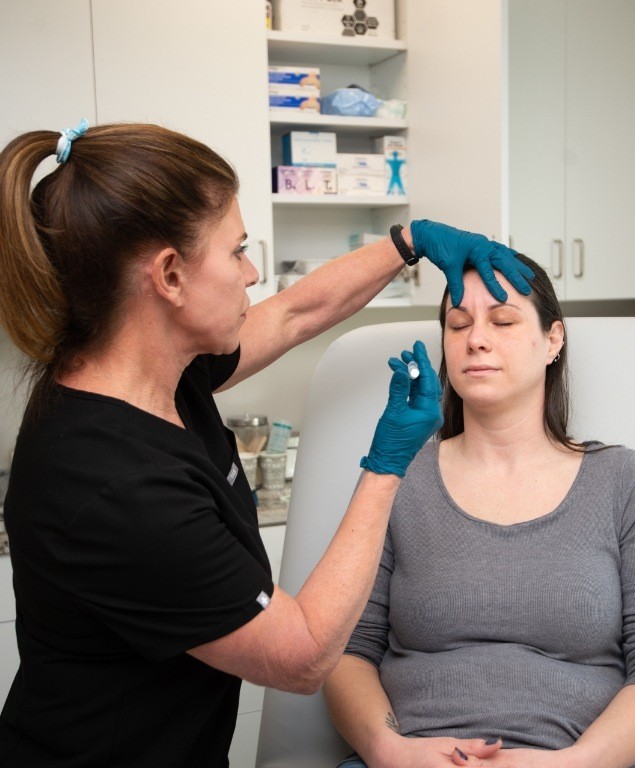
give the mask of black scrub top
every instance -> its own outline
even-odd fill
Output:
[[[0,719],[0,765],[4,768],[178,768],[212,768],[226,766],[238,708],[240,679],[207,666],[186,654],[187,650],[230,633],[256,616],[273,592],[270,568],[259,533],[253,498],[239,460],[233,435],[224,425],[210,393],[230,377],[238,362],[239,351],[233,355],[197,357],[184,373],[175,399],[186,430],[114,398],[58,387],[37,416],[28,412],[17,440],[5,511],[14,574],[20,666]]]

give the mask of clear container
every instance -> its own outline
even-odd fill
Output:
[[[292,480],[294,475],[297,453],[299,442],[299,432],[292,432],[288,442],[287,451],[287,459],[286,463],[285,476],[287,480]]]
[[[227,418],[227,425],[235,434],[237,439],[239,452],[258,453],[264,449],[268,439],[269,431],[268,418],[263,415],[257,415],[247,413],[237,416],[231,416]]]
[[[292,429],[292,425],[285,421],[274,421],[272,426],[267,445],[267,453],[285,453],[287,448]]]

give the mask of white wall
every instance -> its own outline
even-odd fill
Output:
[[[0,469],[6,469],[10,462],[10,452],[14,445],[24,407],[24,399],[25,389],[20,371],[20,365],[21,359],[17,351],[8,339],[4,332],[0,327]]]

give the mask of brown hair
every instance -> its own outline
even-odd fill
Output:
[[[116,326],[124,301],[131,291],[130,269],[149,246],[173,246],[186,258],[194,255],[202,224],[222,218],[239,186],[233,167],[202,143],[159,126],[140,124],[116,124],[93,127],[73,142],[68,161],[43,178],[30,194],[33,175],[41,162],[55,152],[60,133],[39,130],[16,137],[0,154],[0,321],[17,347],[29,357],[35,384],[53,381],[68,368],[78,352],[99,348]]]
[[[546,433],[555,442],[572,449],[585,450],[582,445],[574,443],[567,433],[570,407],[569,396],[569,377],[567,359],[567,343],[561,347],[558,359],[546,367],[545,394],[543,421]],[[531,290],[529,297],[536,309],[542,330],[547,334],[556,320],[564,323],[563,314],[550,279],[542,267],[525,255],[517,254],[517,258],[533,270],[536,277],[531,281]],[[444,423],[438,434],[438,439],[447,439],[464,432],[463,409],[463,402],[450,383],[448,376],[445,355],[443,350],[439,376],[443,389],[443,408]],[[440,306],[439,316],[442,332],[442,344],[445,332],[447,299],[449,294],[446,286]]]

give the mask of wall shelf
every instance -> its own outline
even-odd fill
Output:
[[[333,64],[352,66],[368,66],[377,64],[406,51],[405,41],[366,37],[360,38],[318,37],[312,35],[271,30],[268,35],[269,60],[282,64],[300,64],[311,66],[318,65],[327,61]]]
[[[381,136],[407,129],[407,121],[402,118],[355,117],[334,115],[325,115],[313,112],[309,113],[270,111],[270,121],[272,129],[278,129],[282,131],[300,128],[306,130],[336,130],[338,134],[345,135]]]
[[[378,208],[404,206],[409,205],[408,196],[343,195],[295,195],[272,193],[272,201],[274,206],[287,207],[297,207],[306,208],[310,207],[367,208]]]

